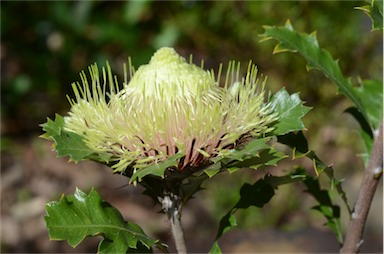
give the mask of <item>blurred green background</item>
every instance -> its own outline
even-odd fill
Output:
[[[263,33],[263,25],[283,25],[288,18],[296,30],[309,33],[316,30],[320,45],[328,50],[340,63],[343,73],[356,81],[357,77],[382,80],[383,59],[382,32],[370,32],[371,23],[367,15],[353,8],[368,4],[361,1],[176,1],[144,1],[69,1],[33,2],[1,1],[1,155],[2,185],[1,189],[2,235],[2,249],[11,252],[59,252],[72,251],[63,245],[49,242],[42,219],[44,203],[58,197],[61,192],[73,192],[74,185],[84,189],[94,186],[100,188],[113,204],[122,207],[129,218],[140,220],[140,215],[132,216],[132,210],[140,208],[156,213],[149,200],[138,196],[140,191],[132,190],[133,186],[115,190],[127,181],[118,176],[105,180],[109,170],[91,163],[76,165],[67,164],[65,159],[56,159],[50,148],[49,142],[36,138],[42,133],[39,125],[58,113],[65,115],[69,108],[65,94],[71,95],[70,83],[79,80],[79,72],[96,61],[101,66],[109,60],[115,73],[121,77],[123,64],[130,56],[135,67],[148,62],[155,50],[163,46],[172,46],[184,57],[194,54],[194,62],[198,64],[203,59],[207,68],[217,69],[220,63],[227,64],[229,60],[238,60],[245,69],[249,60],[258,65],[260,72],[268,76],[267,88],[275,92],[284,86],[290,93],[299,92],[301,99],[314,108],[304,119],[310,145],[326,163],[333,163],[338,177],[347,179],[345,185],[352,205],[360,182],[363,164],[357,155],[364,150],[357,131],[358,125],[354,120],[343,112],[351,103],[337,93],[336,87],[316,71],[307,72],[302,58],[291,53],[272,55],[274,43],[270,41],[259,43],[259,34]],[[186,228],[187,234],[199,232],[200,237],[190,237],[191,244],[190,249],[198,252],[207,251],[214,236],[218,220],[235,203],[238,196],[237,191],[243,182],[253,182],[269,170],[281,174],[299,163],[311,170],[311,162],[305,160],[292,162],[288,159],[278,167],[258,172],[246,171],[232,175],[222,175],[206,184],[207,190],[198,194],[198,198],[185,209],[190,211],[191,226]],[[308,210],[315,204],[311,198],[302,193],[304,187],[291,185],[281,188],[266,209],[251,209],[239,212],[239,226],[247,230],[266,229],[276,229],[288,232],[309,227],[322,228],[324,221],[316,212]],[[379,189],[377,205],[372,208],[367,230],[382,243],[382,188]],[[152,224],[146,227],[153,235],[167,239],[166,224],[160,229]],[[120,203],[127,202],[127,196],[136,206],[129,209]],[[25,207],[37,210],[33,215],[20,213]],[[38,228],[37,233],[28,235],[28,227]],[[93,251],[96,245],[89,247],[78,251]],[[227,252],[238,251],[229,245]],[[74,171],[87,172],[82,174]]]

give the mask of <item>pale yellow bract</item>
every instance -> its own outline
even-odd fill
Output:
[[[129,82],[125,81],[123,88],[119,89],[117,79],[112,76],[109,66],[103,70],[101,78],[96,64],[90,67],[91,84],[89,84],[83,71],[81,75],[82,83],[73,84],[75,99],[68,98],[72,107],[65,121],[65,128],[82,136],[87,145],[97,153],[108,153],[116,163],[113,167],[115,171],[122,172],[130,165],[136,170],[151,164],[161,162],[173,155],[180,153],[184,155],[178,162],[177,170],[193,169],[209,163],[209,158],[224,154],[249,139],[263,136],[272,130],[270,124],[278,119],[268,104],[264,102],[264,94],[265,78],[261,84],[257,77],[257,68],[250,63],[245,79],[239,77],[239,66],[235,67],[233,62],[229,64],[225,84],[220,88],[220,69],[217,79],[213,73],[186,61],[171,48],[161,48],[152,57],[149,64],[141,66],[135,73],[129,65],[129,72],[132,76]]]

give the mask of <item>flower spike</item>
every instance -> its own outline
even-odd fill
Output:
[[[272,130],[277,117],[268,103],[264,102],[264,88],[266,79],[260,80],[257,75],[257,67],[250,62],[246,76],[240,79],[240,64],[233,62],[229,63],[224,87],[220,87],[221,66],[217,79],[212,71],[207,71],[187,61],[171,48],[161,48],[152,57],[148,64],[141,66],[135,73],[130,63],[128,72],[132,79],[128,82],[126,69],[124,86],[119,90],[117,79],[112,75],[109,65],[104,69],[101,82],[97,65],[93,65],[88,69],[92,80],[89,84],[83,71],[81,75],[82,85],[78,83],[72,85],[76,99],[69,98],[71,109],[65,120],[65,129],[82,136],[87,146],[99,154],[108,153],[115,172],[123,172],[128,168],[133,168],[134,172],[149,165],[165,161],[176,154],[180,155],[176,166],[171,167],[176,171],[194,170],[210,164],[213,157],[225,154],[230,150],[252,139],[265,136]]]

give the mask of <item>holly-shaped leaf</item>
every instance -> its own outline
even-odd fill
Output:
[[[77,162],[84,159],[88,159],[108,163],[112,155],[105,153],[98,153],[88,147],[81,136],[76,133],[64,130],[65,123],[64,119],[60,114],[56,114],[54,121],[48,118],[47,122],[41,125],[45,133],[40,137],[50,140],[54,141],[54,148],[59,156],[62,157],[69,156],[71,160]]]
[[[335,83],[337,84],[339,91],[350,99],[356,106],[366,119],[368,119],[366,111],[361,99],[353,87],[349,79],[346,79],[343,75],[339,66],[338,61],[334,60],[329,52],[321,48],[317,40],[315,32],[310,34],[300,33],[294,30],[289,21],[287,21],[285,25],[280,27],[270,26],[264,26],[265,33],[261,35],[263,41],[274,39],[278,41],[278,43],[274,50],[274,53],[287,52],[285,51],[296,52],[306,59],[307,63],[307,70],[316,69],[318,70]]]
[[[312,177],[307,175],[307,178],[303,181],[307,188],[307,192],[313,196],[319,204],[319,205],[313,207],[313,209],[317,210],[322,213],[327,220],[326,225],[331,228],[336,235],[339,243],[343,243],[343,234],[341,229],[340,214],[340,210],[339,206],[333,204],[330,195],[330,191],[324,190],[320,188],[319,178]]]
[[[76,188],[74,195],[66,196],[63,195],[60,201],[54,201],[47,204],[46,209],[47,215],[45,219],[49,232],[50,240],[66,240],[70,246],[75,247],[83,241],[86,237],[93,236],[99,236],[103,237],[98,248],[98,253],[125,253],[134,251],[147,252],[155,245],[166,253],[166,245],[162,244],[158,241],[147,236],[139,226],[131,222],[125,222],[122,217],[119,211],[106,202],[101,200],[101,198],[95,190],[91,190],[89,195]]]
[[[136,170],[133,174],[130,179],[130,183],[137,181],[141,181],[144,177],[148,175],[152,175],[162,177],[164,177],[165,169],[177,166],[179,159],[180,159],[185,155],[182,153],[178,153],[172,156],[171,156],[164,161],[160,163],[153,164],[146,167],[140,169],[136,169]]]
[[[276,150],[267,143],[272,137],[266,137],[253,140],[247,144],[243,147],[229,150],[225,153],[211,159],[214,164],[211,165],[203,171],[210,177],[212,177],[221,171],[226,170],[231,173],[233,173],[242,168],[251,168],[256,169],[262,166],[267,166],[276,165],[278,161],[279,161],[287,156]]]
[[[271,99],[271,107],[273,108],[274,112],[278,113],[278,122],[273,126],[276,128],[272,131],[274,135],[282,135],[287,133],[301,130],[306,129],[301,119],[311,108],[303,105],[303,103],[300,99],[297,93],[290,95],[288,93],[285,89],[280,89]]]
[[[221,250],[219,246],[218,241],[221,237],[224,234],[230,230],[237,225],[236,221],[235,212],[239,209],[245,209],[251,206],[262,207],[269,202],[274,195],[274,188],[268,182],[263,179],[260,179],[252,185],[247,183],[244,184],[240,190],[240,198],[238,202],[222,217],[219,224],[219,228],[216,236],[215,241],[209,253],[221,253]]]

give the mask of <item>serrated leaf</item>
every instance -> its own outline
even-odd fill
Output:
[[[219,248],[218,241],[221,237],[221,236],[236,226],[237,226],[236,220],[235,213],[238,209],[245,209],[251,206],[262,207],[269,202],[274,195],[274,189],[268,182],[263,179],[259,179],[261,180],[256,181],[253,185],[246,183],[241,187],[240,192],[240,198],[238,202],[222,217],[219,224],[219,228],[216,236],[215,241],[211,249],[210,253],[221,253],[220,246]]]
[[[226,169],[229,173],[233,173],[237,171],[242,168],[251,168],[256,169],[262,166],[269,166],[276,165],[278,161],[286,157],[286,155],[276,150],[266,143],[272,138],[267,136],[266,138],[262,138],[256,139],[250,142],[243,147],[230,150],[224,155],[222,155],[212,158],[211,160],[214,164],[205,169],[204,172],[210,177],[212,177],[221,171]]]
[[[309,176],[303,181],[307,188],[307,192],[313,196],[319,204],[312,208],[322,213],[327,220],[327,224],[332,230],[336,235],[339,243],[343,243],[343,236],[341,228],[340,215],[340,208],[332,203],[330,196],[329,191],[320,189],[320,185],[319,180],[320,179]]]
[[[263,41],[274,39],[278,41],[280,52],[283,48],[287,51],[296,52],[306,59],[308,64],[306,69],[316,69],[323,73],[328,78],[338,85],[339,91],[352,100],[362,114],[367,118],[367,114],[361,100],[352,86],[349,80],[344,77],[339,66],[338,61],[334,60],[329,52],[319,47],[317,40],[314,34],[309,35],[304,33],[299,33],[291,28],[287,27],[264,26],[265,33],[261,35]]]
[[[284,135],[277,136],[277,140],[281,143],[287,145],[292,148],[293,152],[293,156],[292,154],[293,159],[300,158],[304,156],[307,156],[309,152],[308,143],[302,131],[298,131],[300,132],[292,133],[288,133]]]
[[[61,131],[64,127],[64,120],[62,116],[58,114],[55,114],[55,121],[53,121],[49,118],[47,118],[47,122],[43,124],[40,125],[45,133],[42,135],[40,137],[51,140],[52,135],[53,136],[60,135]]]
[[[381,0],[372,0],[371,3],[371,5],[358,7],[355,8],[363,11],[371,18],[372,22],[372,30],[382,30],[383,28],[383,1]]]
[[[228,155],[225,157],[231,160],[241,161],[247,158],[253,157],[258,154],[258,152],[262,150],[271,147],[266,143],[272,138],[268,137],[266,138],[262,138],[256,139],[250,142],[244,147],[240,149],[234,149],[230,150]]]
[[[204,173],[210,178],[212,177],[221,171],[222,167],[221,163],[216,163],[209,166],[209,167],[204,170]]]
[[[338,193],[344,202],[344,203],[350,214],[352,209],[350,209],[346,195],[343,189],[340,181],[336,180],[334,173],[334,169],[330,166],[328,166],[324,163],[319,158],[314,151],[309,150],[307,141],[305,137],[301,131],[296,133],[289,133],[278,137],[278,142],[287,145],[292,148],[293,152],[293,158],[300,158],[305,156],[313,160],[315,172],[318,174],[325,172],[328,177],[331,181],[331,187],[336,189]]]
[[[230,173],[232,173],[241,168],[248,168],[257,169],[262,166],[273,166],[277,165],[277,162],[287,157],[286,155],[278,151],[271,147],[269,149],[265,149],[259,152],[255,155],[239,161],[234,161],[228,164],[227,166]]]
[[[84,159],[88,159],[98,161],[105,163],[108,163],[112,155],[105,153],[98,153],[88,147],[81,136],[73,132],[67,131],[63,128],[65,124],[64,119],[60,114],[56,114],[54,121],[48,118],[46,123],[41,125],[45,133],[40,137],[50,140],[54,141],[54,148],[59,156],[62,157],[69,156],[71,160],[77,162]]]
[[[52,138],[56,144],[55,149],[60,157],[69,156],[71,160],[73,160],[77,162],[81,160],[86,158],[95,153],[95,151],[89,148],[83,140],[81,136],[73,132],[68,132],[63,130],[59,135],[52,136]]]
[[[278,186],[295,182],[302,181],[307,178],[306,177],[307,175],[305,171],[299,168],[294,172],[284,176],[278,176],[268,175],[264,177],[264,180],[274,188],[278,188]]]
[[[274,126],[273,135],[282,135],[291,132],[296,131],[303,130],[305,127],[301,119],[311,108],[303,105],[303,103],[300,99],[297,93],[290,95],[288,93],[285,89],[280,89],[271,99],[270,103],[272,108],[273,108],[274,112],[278,113],[279,120]]]
[[[147,251],[155,245],[162,250],[166,250],[166,246],[155,240],[147,236],[139,226],[133,223],[124,221],[119,211],[106,202],[102,200],[98,193],[93,189],[88,195],[77,188],[75,194],[68,196],[63,195],[60,201],[54,201],[47,204],[46,209],[47,215],[45,219],[49,231],[49,235],[52,240],[66,240],[71,247],[75,247],[83,241],[86,237],[93,236],[99,236],[103,237],[99,245],[99,253],[125,253],[131,249],[137,249],[139,241],[144,246]]]
[[[182,153],[178,153],[168,158],[164,161],[160,163],[150,165],[146,167],[138,169],[134,172],[130,180],[130,184],[131,183],[135,181],[141,181],[145,176],[150,175],[161,177],[164,177],[165,170],[168,168],[174,167],[178,165],[178,160],[184,156]]]

